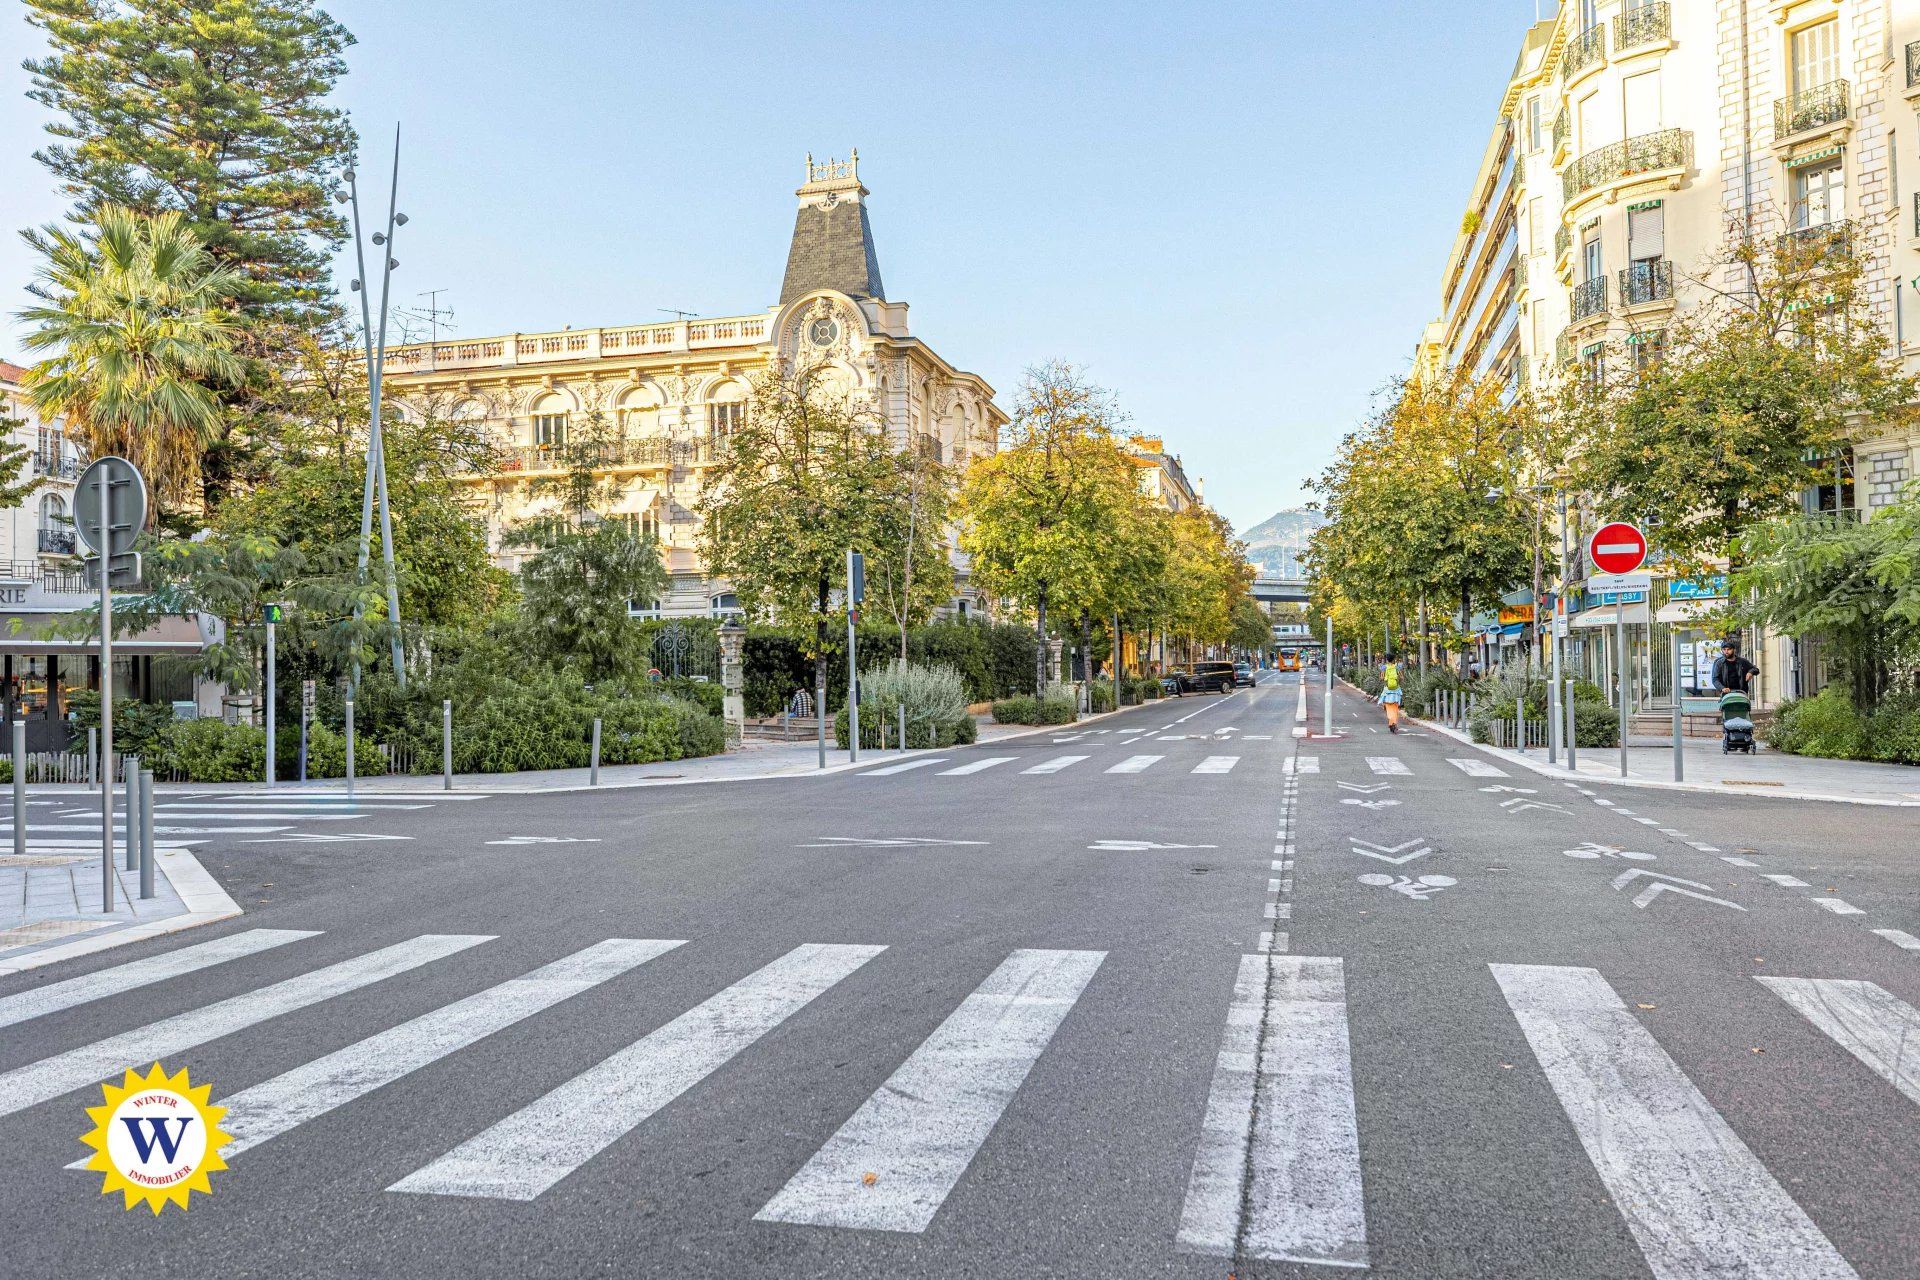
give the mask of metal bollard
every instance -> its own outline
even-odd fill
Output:
[[[590,785],[598,787],[599,783],[601,748],[602,722],[600,718],[595,718],[592,722],[590,773]]]
[[[1574,680],[1570,677],[1566,681],[1564,702],[1566,731],[1565,741],[1566,745],[1567,768],[1571,771],[1577,771],[1577,743],[1575,701],[1573,694]]]
[[[355,788],[355,752],[356,742],[355,733],[354,700],[349,697],[344,701],[344,714],[346,761],[346,791],[349,799],[353,799]]]
[[[1524,714],[1524,699],[1522,698],[1516,701],[1516,742],[1518,751],[1524,754],[1526,747],[1526,734]]]
[[[1544,735],[1550,764],[1558,764],[1557,727],[1559,723],[1558,708],[1559,688],[1557,684],[1549,682],[1547,690],[1547,716]]]
[[[451,699],[443,700],[443,789],[449,791],[453,790],[452,710]]]
[[[906,719],[904,701],[898,705],[898,744],[901,751],[907,750]]]
[[[140,864],[139,840],[143,827],[140,819],[138,778],[140,770],[140,759],[136,754],[122,757],[122,771],[126,794],[126,843],[123,868],[129,871],[136,871]]]
[[[90,787],[97,786],[99,775],[98,767],[99,735],[98,727],[88,729],[87,783]]]
[[[142,816],[142,857],[140,865],[140,897],[145,900],[155,897],[154,880],[157,858],[154,836],[154,772],[143,768],[139,775],[139,789],[141,797],[140,811]]]
[[[13,853],[20,856],[26,853],[27,810],[25,780],[27,762],[25,745],[26,727],[24,720],[14,719],[12,727],[12,756],[13,770],[12,793],[13,823]]]

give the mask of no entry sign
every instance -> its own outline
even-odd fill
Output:
[[[1609,574],[1631,574],[1645,563],[1648,547],[1645,535],[1636,526],[1622,522],[1613,522],[1602,526],[1593,534],[1588,546],[1589,559],[1597,571]]]

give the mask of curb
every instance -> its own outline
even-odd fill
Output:
[[[187,912],[104,932],[10,959],[0,958],[0,978],[156,937],[240,916],[243,910],[189,851],[184,849],[168,852],[159,867],[187,908]]]
[[[1469,735],[1436,721],[1417,719],[1422,726],[1502,761],[1522,767],[1538,775],[1561,781],[1682,792],[1726,797],[1737,796],[1779,800],[1804,800],[1874,807],[1920,808],[1920,801],[1898,800],[1772,788],[1749,790],[1700,783],[1641,778],[1620,778],[1574,771],[1473,741]]]

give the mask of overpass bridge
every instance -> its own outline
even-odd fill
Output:
[[[1264,576],[1255,578],[1251,591],[1253,598],[1262,604],[1283,603],[1307,603],[1309,599],[1309,583],[1303,578],[1269,577]]]

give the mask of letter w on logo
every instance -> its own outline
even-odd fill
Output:
[[[122,1121],[128,1128],[140,1160],[144,1164],[150,1162],[154,1147],[158,1146],[164,1159],[169,1162],[174,1161],[186,1128],[192,1121],[192,1117],[178,1117],[179,1130],[170,1134],[167,1127],[169,1117],[122,1117]],[[142,1123],[148,1127],[143,1135]]]

